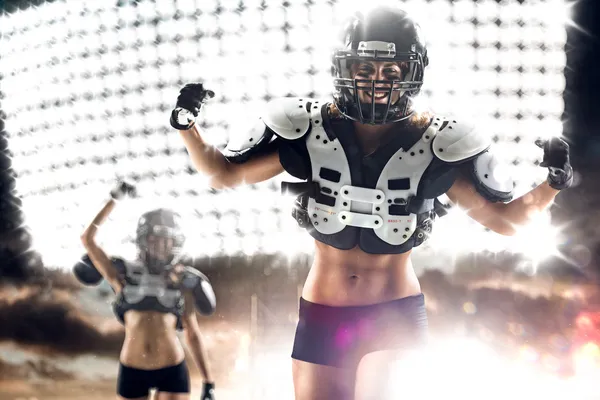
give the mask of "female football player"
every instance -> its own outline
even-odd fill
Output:
[[[400,352],[417,348],[427,341],[427,320],[424,298],[411,261],[411,250],[428,238],[439,203],[437,199],[444,194],[482,225],[502,235],[511,235],[533,216],[548,207],[560,190],[571,186],[572,176],[567,143],[557,138],[540,144],[544,150],[543,167],[549,168],[548,180],[523,196],[512,200],[513,181],[501,169],[486,137],[464,121],[414,111],[413,100],[421,88],[429,58],[417,26],[405,12],[392,8],[379,8],[365,15],[355,15],[345,29],[345,40],[332,57],[334,97],[326,102],[308,98],[287,98],[271,101],[257,126],[247,132],[233,132],[223,153],[205,142],[195,120],[203,103],[215,94],[198,84],[185,85],[171,114],[171,125],[180,132],[193,164],[199,172],[210,176],[212,188],[228,188],[267,180],[285,171],[306,182],[285,184],[284,190],[298,194],[294,216],[315,240],[314,260],[300,299],[298,324],[292,353],[295,394],[297,400],[384,398],[376,379],[387,371],[388,362]]]
[[[205,315],[213,314],[215,307],[215,295],[206,277],[195,269],[179,264],[179,255],[184,239],[179,226],[177,213],[166,209],[158,209],[144,213],[139,220],[136,235],[139,258],[133,262],[126,262],[119,258],[109,258],[95,240],[98,227],[104,222],[114,208],[117,201],[134,192],[134,187],[122,181],[111,193],[111,198],[94,218],[80,237],[88,253],[75,269],[77,277],[90,277],[98,273],[109,283],[116,294],[113,310],[125,328],[125,338],[120,355],[120,363],[117,386],[117,399],[149,399],[150,389],[156,389],[156,400],[186,400],[190,398],[190,383],[188,370],[184,358],[184,351],[177,335],[177,330],[183,330],[188,348],[195,359],[204,379],[202,400],[214,400],[214,385],[209,368],[196,315],[196,310]],[[91,283],[88,278],[83,283]]]

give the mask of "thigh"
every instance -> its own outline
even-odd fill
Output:
[[[394,400],[400,398],[413,398],[422,397],[423,389],[422,373],[426,372],[418,350],[384,350],[366,354],[361,360],[356,371],[355,400]]]
[[[189,400],[190,398],[190,394],[188,393],[178,393],[162,392],[158,391],[155,396],[155,400]]]
[[[385,400],[390,399],[387,390],[390,383],[391,370],[394,362],[399,355],[397,351],[377,351],[365,355],[358,365],[356,373],[355,394],[356,400]]]
[[[295,397],[296,400],[328,400],[332,399],[341,400],[353,400],[354,396],[355,378],[355,371],[351,369],[340,368],[310,363],[302,361],[296,359],[292,359],[292,367]]]

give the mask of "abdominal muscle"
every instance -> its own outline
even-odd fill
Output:
[[[184,360],[185,353],[177,335],[176,326],[177,319],[174,315],[151,311],[144,311],[130,310],[125,313],[125,337],[120,356],[120,363],[130,367],[147,370],[158,369],[179,364]]]
[[[421,288],[410,259],[410,251],[400,254],[369,254],[356,247],[349,250],[340,250],[316,241],[316,250],[313,263],[303,289],[302,296],[305,300],[315,303],[333,306],[351,306],[375,304],[420,294]]]

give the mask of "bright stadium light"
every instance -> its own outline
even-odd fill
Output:
[[[474,400],[483,397],[498,400],[509,398],[523,400],[541,396],[546,399],[558,400],[573,396],[577,398],[593,398],[595,391],[592,384],[595,380],[589,376],[581,376],[565,379],[544,370],[551,370],[551,365],[560,362],[550,357],[540,357],[536,354],[521,354],[517,357],[503,356],[489,347],[478,339],[466,337],[450,337],[433,339],[427,349],[416,351],[397,363],[391,375],[388,394],[392,398],[408,397],[437,398],[444,397],[451,393],[455,393],[462,399]],[[497,385],[497,382],[510,382],[510,385]],[[426,384],[433,380],[439,384],[434,385]]]
[[[134,254],[134,246],[120,230],[130,231],[142,210],[151,208],[156,199],[170,198],[170,206],[191,211],[189,249],[194,256],[241,252],[284,252],[288,254],[311,251],[311,240],[290,217],[293,197],[280,197],[277,184],[268,183],[214,195],[207,186],[208,178],[186,172],[190,164],[178,134],[168,125],[168,115],[182,83],[204,81],[217,93],[199,117],[207,142],[223,147],[233,130],[252,126],[269,96],[308,95],[325,98],[331,95],[330,50],[337,37],[337,27],[350,13],[390,2],[383,1],[322,3],[291,0],[287,2],[244,0],[242,10],[238,0],[138,1],[135,5],[83,0],[51,2],[0,17],[0,38],[3,105],[19,195],[23,198],[23,210],[37,249],[47,265],[66,266],[83,251],[78,238],[117,177],[138,177],[141,198],[125,205],[103,229],[102,239],[108,248]],[[544,0],[532,2],[413,0],[401,3],[421,21],[431,58],[418,106],[462,118],[471,118],[487,127],[484,134],[497,138],[496,149],[516,178],[517,196],[545,178],[545,170],[536,166],[543,153],[532,143],[539,137],[561,136],[562,126],[566,33],[569,11],[566,1]],[[454,212],[438,221],[431,240],[416,251],[443,250],[450,251],[521,251],[537,261],[542,244],[505,238],[484,230],[462,213]],[[293,179],[285,174],[275,182]],[[553,229],[539,228],[554,236]],[[454,240],[467,235],[473,240]],[[548,237],[544,243],[556,242]]]

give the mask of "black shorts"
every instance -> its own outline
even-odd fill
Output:
[[[344,368],[348,367],[355,368],[365,354],[381,350],[410,349],[425,345],[428,337],[428,324],[424,296],[421,294],[378,304],[362,306],[337,307],[322,305],[300,299],[299,320],[295,337],[292,358],[311,363]]]
[[[117,385],[117,394],[122,397],[127,398],[136,398],[148,396],[150,390],[155,389],[160,392],[181,393],[190,393],[190,383],[188,370],[185,361],[179,364],[155,370],[145,370],[129,367],[120,363]]]

